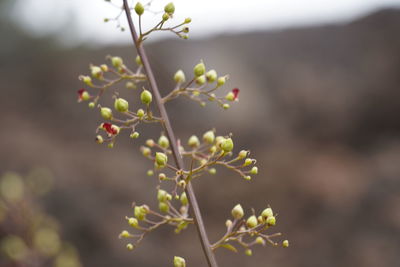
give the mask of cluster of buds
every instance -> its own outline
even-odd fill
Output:
[[[166,191],[158,188],[157,197],[159,203],[158,207],[159,211],[152,210],[146,205],[140,205],[133,204],[133,217],[126,217],[128,224],[134,229],[136,233],[132,233],[128,230],[124,230],[120,233],[119,238],[133,239],[133,242],[129,242],[126,246],[128,250],[132,250],[139,245],[145,236],[147,234],[155,230],[162,225],[170,225],[175,227],[175,233],[179,233],[183,230],[186,229],[189,224],[193,223],[193,219],[189,218],[188,214],[189,210],[188,200],[185,192],[182,192],[179,197],[174,197]],[[180,203],[180,208],[178,209],[173,206],[173,200]]]
[[[281,235],[281,233],[267,234],[263,232],[276,225],[276,215],[274,215],[273,210],[269,207],[265,208],[257,217],[253,209],[252,215],[247,218],[245,218],[244,210],[240,204],[238,204],[232,209],[231,214],[234,220],[228,219],[225,224],[227,229],[225,234],[222,238],[212,245],[212,249],[214,250],[221,247],[237,252],[237,248],[235,247],[234,243],[244,248],[245,254],[251,256],[252,252],[251,247],[255,245],[260,245],[264,246],[268,243],[274,246],[278,246],[279,244],[271,239]],[[281,245],[285,248],[289,246],[289,240],[284,240]]]
[[[193,68],[193,78],[188,82],[186,82],[186,77],[183,70],[178,70],[174,76],[174,80],[176,83],[176,87],[167,95],[163,98],[163,102],[165,103],[181,95],[197,102],[202,106],[206,105],[206,101],[215,102],[219,104],[222,108],[226,109],[230,108],[229,102],[239,101],[239,88],[234,88],[224,96],[218,97],[215,93],[215,91],[225,85],[229,75],[219,76],[218,75],[215,69],[207,70],[203,60]]]

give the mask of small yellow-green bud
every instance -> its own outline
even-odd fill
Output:
[[[225,153],[230,152],[232,151],[234,146],[233,142],[231,138],[226,138],[221,144],[221,148]]]
[[[233,92],[229,92],[225,97],[226,100],[230,101],[234,101],[235,97],[234,93]]]
[[[176,256],[174,258],[174,267],[186,267],[186,263],[184,258]]]
[[[167,165],[168,158],[166,154],[160,152],[156,152],[156,154],[155,161],[158,167],[165,167],[166,163]]]
[[[206,74],[207,81],[211,83],[217,80],[217,72],[213,69],[209,71]]]
[[[101,78],[103,74],[102,75],[102,71],[100,67],[96,66],[92,66],[91,69],[91,73],[93,77],[97,78]]]
[[[192,21],[191,18],[186,18],[184,21],[185,24],[187,24],[191,22]]]
[[[210,101],[215,101],[216,99],[216,95],[213,93],[211,93],[209,98],[207,99]]]
[[[169,147],[169,141],[167,137],[163,135],[161,135],[158,141],[158,146],[159,144],[162,148],[166,148],[165,149]]]
[[[209,168],[209,173],[213,175],[215,175],[217,171],[216,170],[215,168],[211,168],[210,170]]]
[[[244,150],[241,150],[238,155],[238,158],[241,159],[245,158],[247,156],[248,152],[249,151]]]
[[[136,4],[134,10],[135,8],[135,12],[138,13],[136,14],[140,16],[141,15],[144,13],[144,7],[140,2],[136,2],[138,3]]]
[[[151,149],[147,147],[142,147],[141,150],[142,154],[146,157],[148,157],[151,153]]]
[[[146,176],[153,176],[154,175],[154,171],[152,170],[148,170],[146,174],[148,175]]]
[[[211,129],[209,132],[208,130],[205,134],[204,132],[203,139],[206,143],[210,144],[214,143],[215,137],[215,135],[213,131]]]
[[[135,206],[134,209],[134,214],[135,218],[137,218],[139,220],[144,220],[144,219],[146,215],[146,210],[142,208],[144,207],[139,206]]]
[[[175,73],[174,78],[175,82],[180,83],[184,83],[186,79],[185,80],[185,75],[183,71],[181,70],[179,70]]]
[[[257,226],[258,225],[258,221],[256,217],[256,216],[253,215],[251,216],[247,219],[246,224],[248,228],[253,228]]]
[[[261,214],[261,216],[265,219],[269,218],[267,217],[272,217],[273,215],[273,210],[271,208],[267,208],[263,210]]]
[[[108,143],[107,147],[111,149],[112,148],[114,147],[114,142],[109,142],[111,143]]]
[[[181,204],[185,206],[188,205],[188,200],[187,196],[185,192],[183,192],[180,197]]]
[[[89,108],[94,108],[95,107],[95,103],[94,102],[90,102],[88,105]]]
[[[217,151],[217,147],[216,146],[212,146],[212,148],[211,146],[209,150],[210,152],[211,153],[215,153]]]
[[[134,248],[133,244],[129,243],[126,245],[126,248],[130,251],[132,251]]]
[[[152,101],[152,95],[150,91],[146,90],[144,90],[141,94],[141,99],[142,103],[147,104],[145,105],[149,105]]]
[[[83,101],[88,101],[89,100],[91,96],[90,95],[87,91],[83,91],[81,95],[82,102]]]
[[[221,76],[223,77],[219,77],[217,81],[217,85],[218,87],[223,86],[226,82],[226,76]]]
[[[109,70],[108,66],[106,64],[102,64],[100,67],[103,72],[108,72]]]
[[[81,76],[82,81],[86,84],[90,86],[94,85],[92,84],[92,80],[91,77],[87,76]]]
[[[255,165],[251,170],[250,173],[253,174],[258,174],[258,169]]]
[[[131,133],[130,138],[135,139],[139,138],[140,133],[139,135],[139,133],[135,131],[136,132]]]
[[[289,241],[288,240],[284,240],[282,243],[282,246],[285,248],[289,247]]]
[[[265,240],[261,237],[259,237],[261,236],[257,237],[255,241],[257,243],[255,244],[264,245],[265,244]]]
[[[164,173],[160,173],[159,176],[159,180],[161,181],[166,180],[167,177],[166,176]]]
[[[127,89],[136,89],[137,88],[135,84],[135,83],[128,81],[125,86],[126,86]]]
[[[162,212],[167,213],[169,211],[169,207],[168,204],[167,204],[164,202],[160,202],[159,205],[159,210]]]
[[[146,140],[146,145],[150,147],[152,147],[156,144],[155,143],[153,139],[150,139]]]
[[[247,166],[252,164],[253,162],[253,160],[249,158],[247,158],[243,164],[243,166]]]
[[[127,238],[130,237],[130,233],[126,230],[123,230],[120,234],[119,236],[123,238]]]
[[[268,217],[266,221],[268,225],[274,226],[276,223],[276,217],[272,216]]]
[[[198,85],[204,85],[206,83],[206,79],[205,75],[200,75],[202,76],[197,77],[195,81]]]
[[[192,135],[189,139],[188,141],[188,145],[192,147],[198,147],[200,144],[200,142],[197,136],[196,135]]]
[[[143,109],[138,109],[137,111],[137,115],[140,119],[141,118],[145,115],[145,113]]]
[[[237,219],[241,219],[244,215],[244,212],[242,206],[239,204],[238,204],[232,209],[231,213],[233,217],[233,218]]]
[[[103,137],[101,135],[97,135],[95,140],[97,140],[95,141],[99,144],[102,144],[104,141]]]
[[[260,224],[264,223],[265,222],[262,216],[258,216],[257,219]]]
[[[159,189],[157,193],[157,198],[159,202],[165,202],[167,199],[167,192],[165,190]]]
[[[136,228],[138,228],[139,224],[137,219],[132,217],[130,218],[128,218],[128,224],[133,227]]]
[[[121,57],[112,57],[111,60],[112,65],[117,68],[121,67],[123,65],[123,61]]]
[[[226,103],[222,105],[223,109],[227,110],[228,109],[230,108],[230,105]]]
[[[206,70],[205,68],[205,64],[201,61],[201,62],[197,64],[194,68],[194,75],[197,77],[204,75]]]
[[[175,11],[175,7],[173,3],[172,2],[168,3],[164,8],[164,10],[166,13],[173,14]]]
[[[101,116],[105,119],[110,120],[112,117],[112,111],[111,109],[106,107],[102,107],[100,110]]]
[[[252,256],[252,250],[250,249],[246,249],[245,251],[245,255],[250,256]]]
[[[184,27],[182,30],[182,32],[187,33],[189,33],[189,27]]]
[[[222,136],[217,136],[215,140],[216,140],[216,146],[219,147],[220,147],[223,142],[224,142],[225,138]]]
[[[114,107],[117,111],[122,112],[127,112],[129,108],[129,102],[122,98],[116,98],[114,103]]]
[[[163,22],[164,21],[167,21],[170,17],[171,16],[167,13],[164,13],[162,17]]]
[[[180,180],[178,183],[178,187],[179,186],[183,188],[186,187],[186,182],[184,180]]]
[[[251,180],[251,176],[248,175],[243,178],[246,180]]]
[[[140,66],[143,65],[141,58],[138,54],[135,59],[136,64]]]
[[[226,220],[225,224],[227,228],[230,228],[232,226],[233,222],[232,221],[228,219],[229,220]]]

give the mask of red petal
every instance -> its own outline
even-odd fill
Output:
[[[112,124],[110,123],[102,123],[101,127],[108,133],[112,135],[118,134],[117,133],[117,131],[116,130],[112,128]]]
[[[234,95],[234,100],[237,100],[238,98],[238,97],[240,90],[238,88],[234,88],[232,91]]]
[[[81,89],[77,91],[78,95],[78,99],[81,100],[82,99],[82,95],[86,90],[82,88],[83,89]]]

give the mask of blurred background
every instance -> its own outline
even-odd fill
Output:
[[[259,175],[249,183],[230,172],[218,169],[218,176],[206,176],[194,184],[211,241],[217,240],[225,229],[224,223],[232,207],[239,202],[249,211],[253,208],[259,210],[270,204],[279,215],[277,229],[292,243],[289,249],[267,247],[254,249],[252,257],[219,250],[217,256],[221,266],[364,266],[397,266],[400,261],[400,116],[400,1],[311,1],[200,1],[175,1],[177,19],[193,17],[189,41],[178,40],[171,35],[155,34],[147,44],[147,50],[164,95],[173,88],[172,76],[179,67],[188,72],[202,58],[208,67],[231,75],[226,90],[236,87],[241,89],[240,102],[226,112],[211,104],[204,109],[185,99],[176,100],[167,105],[177,136],[184,140],[194,133],[198,135],[214,127],[222,134],[233,133],[236,149],[249,149],[258,161]],[[168,226],[148,236],[137,250],[128,253],[124,243],[117,238],[121,230],[127,227],[124,217],[132,213],[131,202],[155,204],[157,178],[144,175],[151,165],[138,151],[145,138],[132,142],[127,136],[120,137],[113,150],[93,142],[96,127],[102,121],[97,111],[76,103],[76,91],[82,87],[77,75],[89,73],[89,63],[101,65],[109,54],[123,57],[133,67],[136,55],[127,32],[121,32],[116,22],[103,23],[104,17],[115,17],[119,9],[99,0],[82,1],[72,0],[0,0],[0,78],[1,82],[0,115],[0,174],[28,177],[37,172],[52,179],[52,189],[37,201],[41,211],[57,222],[57,236],[74,248],[75,266],[167,266],[175,254],[187,258],[188,266],[206,266],[194,226],[177,236]],[[141,136],[157,139],[160,131],[155,127],[140,127]],[[3,251],[0,255],[0,266],[21,266],[7,258]],[[155,0],[152,9],[158,11],[167,1]],[[10,234],[5,226],[0,231],[0,240]],[[145,27],[151,25],[153,17],[149,15]],[[121,16],[121,25],[126,26],[125,18]]]

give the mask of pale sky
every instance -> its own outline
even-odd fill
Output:
[[[343,23],[384,7],[400,7],[400,0],[199,0],[175,0],[176,11],[174,20],[178,22],[187,17],[192,17],[190,28],[190,37],[195,38],[222,33],[234,33],[240,31],[245,31],[265,29],[277,29],[329,23]],[[120,11],[103,0],[19,0],[12,11],[13,17],[17,18],[23,26],[35,34],[40,35],[53,32],[60,32],[64,40],[72,44],[81,42],[97,44],[121,43],[130,41],[128,34],[120,32],[116,27],[116,22],[111,22],[106,24],[102,21],[106,17],[115,17]],[[151,9],[159,12],[165,4],[172,0],[154,0]],[[155,22],[155,16],[150,13],[144,17],[144,28],[148,27]],[[122,0],[112,0],[118,6],[122,5]],[[121,16],[121,24],[126,26],[126,18]],[[162,34],[154,36],[152,40],[166,36]],[[146,3],[150,0],[143,0],[142,3]],[[163,14],[158,14],[157,20]]]

